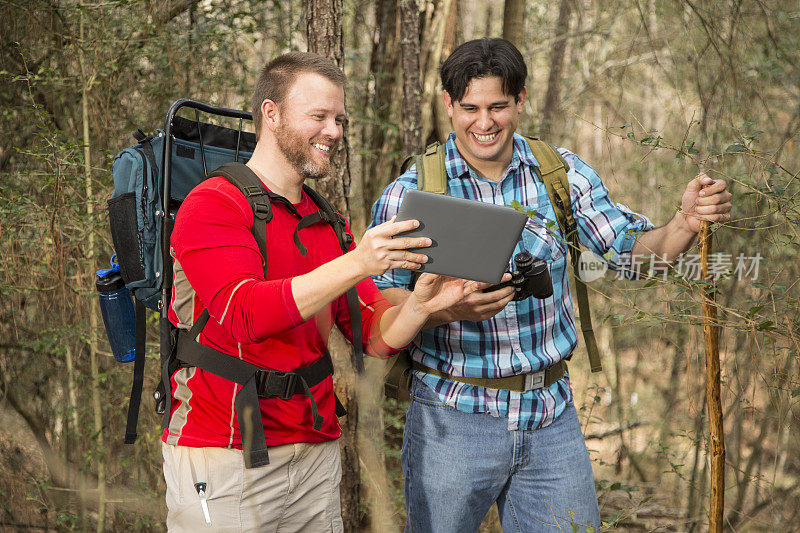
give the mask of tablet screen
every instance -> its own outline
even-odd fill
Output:
[[[495,284],[499,282],[509,265],[510,259],[527,220],[527,216],[508,206],[498,205],[417,190],[407,190],[397,216],[397,221],[417,219],[421,226],[401,235],[427,237],[433,241],[431,247],[412,250],[429,256],[428,262],[422,265],[421,272],[429,272]]]

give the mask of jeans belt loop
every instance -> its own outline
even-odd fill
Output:
[[[544,387],[546,370],[542,370],[537,372],[525,374],[524,385],[524,392]]]

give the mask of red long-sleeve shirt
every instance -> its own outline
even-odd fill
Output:
[[[235,186],[222,177],[207,179],[190,193],[179,210],[171,240],[171,250],[174,262],[174,286],[168,317],[178,327],[189,328],[206,307],[212,315],[200,337],[200,343],[259,366],[282,371],[289,371],[312,363],[324,354],[329,334],[334,323],[352,342],[352,332],[344,294],[307,321],[302,320],[291,290],[291,279],[342,255],[334,230],[326,223],[318,223],[300,231],[299,236],[308,251],[304,258],[294,244],[293,236],[298,220],[282,202],[272,202],[273,218],[266,226],[267,274],[265,281],[261,255],[251,231],[254,218],[248,202]],[[234,401],[240,386],[195,367],[178,370],[172,377],[173,400],[170,426],[164,430],[163,439],[166,443],[197,447],[214,446],[242,448]],[[299,442],[320,442],[339,438],[341,431],[334,409],[333,380],[329,377],[310,389],[325,420],[319,432],[312,428],[310,401],[306,396],[298,394],[289,399],[259,399],[268,446]],[[399,351],[389,347],[382,340],[379,330],[380,316],[391,306],[368,277],[357,285],[363,324],[364,351],[384,358]],[[318,206],[304,193],[301,201],[294,206],[302,216],[313,213]]]

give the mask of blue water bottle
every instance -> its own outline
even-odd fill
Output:
[[[96,287],[99,294],[100,307],[108,339],[115,359],[119,362],[129,362],[135,359],[135,314],[133,302],[130,292],[127,288],[120,273],[115,254],[111,260],[111,268],[102,269],[97,271]]]

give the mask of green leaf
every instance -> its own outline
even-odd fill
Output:
[[[772,321],[767,320],[762,322],[758,325],[756,329],[762,331],[770,331],[775,329],[775,328]]]
[[[726,147],[725,150],[726,153],[734,153],[743,152],[747,151],[747,149],[743,144],[739,143],[735,143]]]

